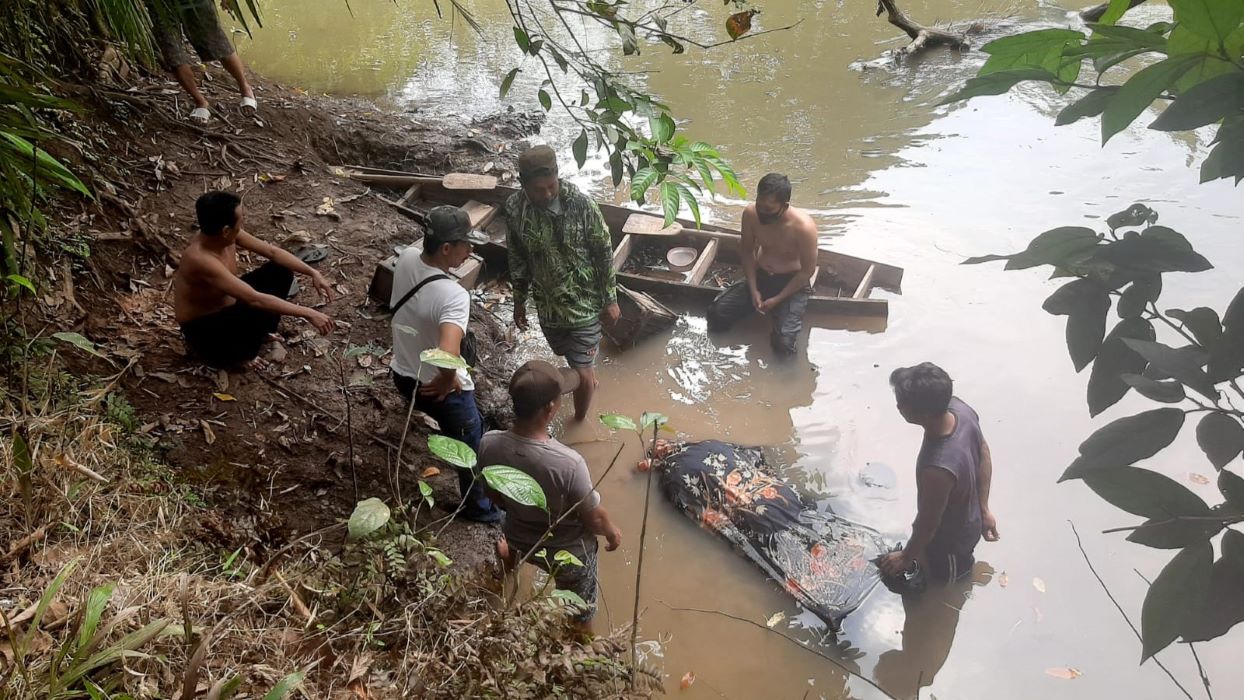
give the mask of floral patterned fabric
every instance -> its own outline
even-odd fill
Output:
[[[830,514],[820,513],[769,469],[760,450],[715,441],[682,444],[662,462],[662,487],[672,502],[687,516],[726,539],[806,607],[837,630],[843,618],[862,603],[880,580],[879,570],[870,561],[889,549],[877,531]]]

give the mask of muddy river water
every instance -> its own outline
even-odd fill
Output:
[[[1003,540],[978,546],[977,557],[997,572],[987,584],[930,601],[906,615],[900,600],[880,589],[844,625],[856,668],[902,697],[949,698],[1173,698],[1181,696],[1152,661],[1139,667],[1140,646],[1096,583],[1079,554],[1068,520],[1080,528],[1086,550],[1136,624],[1146,584],[1170,555],[1129,544],[1100,530],[1133,523],[1078,483],[1054,483],[1093,427],[1145,404],[1130,397],[1094,422],[1082,401],[1087,376],[1075,374],[1064,349],[1062,322],[1039,309],[1054,285],[1039,273],[959,266],[965,256],[1016,250],[1041,231],[1063,224],[1090,225],[1135,201],[1147,202],[1218,266],[1209,272],[1167,278],[1168,307],[1208,304],[1222,309],[1241,283],[1243,201],[1228,182],[1197,185],[1196,167],[1208,140],[1133,129],[1100,148],[1096,122],[1054,128],[1059,99],[1041,89],[938,108],[937,99],[974,72],[981,58],[936,52],[905,67],[857,71],[849,65],[902,43],[865,0],[767,0],[757,22],[772,28],[803,19],[797,28],[717,50],[674,56],[656,45],[625,61],[601,54],[671,105],[688,136],[717,143],[750,187],[767,170],[785,171],[795,183],[795,202],[812,210],[830,247],[906,268],[903,295],[893,297],[885,330],[847,324],[811,329],[801,360],[775,366],[761,324],[744,325],[725,338],[707,338],[703,318],[687,314],[672,334],[603,361],[598,409],[614,412],[664,411],[682,433],[774,447],[792,477],[835,511],[905,539],[915,504],[913,462],[921,435],[898,417],[886,379],[892,368],[931,359],[956,378],[956,393],[979,410],[996,462],[992,500]],[[270,78],[311,91],[368,95],[398,109],[470,115],[535,104],[536,66],[528,64],[505,102],[497,98],[499,80],[519,59],[501,1],[464,0],[491,29],[476,38],[461,19],[437,19],[431,2],[354,0],[349,11],[341,0],[269,0],[264,29],[237,39],[248,64]],[[744,560],[653,495],[644,577],[642,634],[657,644],[671,693],[690,698],[873,698],[876,692],[772,632],[717,615],[671,610],[682,606],[713,609],[761,623],[781,612],[774,629],[804,641],[815,640],[815,620]],[[600,490],[628,541],[621,551],[602,555],[603,619],[629,623],[644,482],[632,469],[639,450],[633,441]],[[1075,16],[1044,1],[921,0],[903,5],[912,16],[929,21],[1011,16],[1005,27],[1079,25]],[[1244,696],[1243,629],[1198,649],[1220,697]],[[1187,433],[1151,464],[1217,503],[1217,492],[1188,478],[1211,470]],[[1177,644],[1159,657],[1201,698],[1188,648]],[[578,445],[600,475],[617,445],[604,439]],[[567,120],[553,116],[543,135],[571,162]],[[576,176],[602,198],[616,197],[597,163]],[[719,2],[680,21],[721,28],[725,15]],[[740,203],[721,199],[706,207],[714,221],[736,222]],[[897,476],[890,488],[869,487],[864,470],[885,475],[887,464]],[[1074,666],[1084,676],[1066,681],[1045,671]],[[1147,5],[1138,12],[1156,22],[1167,10]],[[680,692],[679,679],[691,670],[696,684]],[[600,33],[581,28],[587,42],[602,42]]]

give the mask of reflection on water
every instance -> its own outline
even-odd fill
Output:
[[[1039,310],[1055,284],[1037,275],[959,265],[966,256],[1021,249],[1034,234],[1056,226],[1097,221],[1137,200],[1149,202],[1217,266],[1213,271],[1169,278],[1163,301],[1175,307],[1224,304],[1238,288],[1244,241],[1238,234],[1244,204],[1229,183],[1194,184],[1205,140],[1134,129],[1101,148],[1095,122],[1054,128],[1051,117],[1064,102],[1039,88],[953,107],[936,107],[937,100],[973,72],[981,56],[935,52],[904,67],[855,71],[848,66],[890,47],[898,32],[872,14],[873,2],[766,0],[760,18],[769,27],[804,18],[798,29],[715,51],[672,56],[653,46],[638,58],[607,58],[671,105],[688,137],[718,143],[747,184],[771,169],[789,173],[796,186],[795,201],[811,209],[835,249],[906,267],[903,296],[893,297],[887,326],[844,325],[808,330],[805,356],[788,365],[773,362],[761,319],[711,339],[693,312],[669,335],[604,359],[597,410],[632,414],[660,409],[684,435],[770,447],[786,474],[836,512],[904,540],[915,511],[914,460],[921,436],[896,413],[887,380],[891,368],[931,360],[950,371],[959,395],[978,410],[996,462],[992,501],[1004,539],[976,550],[1010,579],[971,589],[971,601],[926,599],[918,611],[882,590],[846,620],[844,638],[860,652],[859,670],[896,688],[928,687],[922,697],[973,699],[1115,698],[1166,700],[1175,694],[1153,662],[1137,667],[1138,646],[1085,569],[1064,520],[1072,517],[1085,533],[1133,522],[1079,485],[1054,482],[1093,426],[1083,405],[1086,377],[1075,374],[1063,348],[1063,322]],[[654,494],[649,520],[641,630],[661,653],[670,691],[688,698],[875,698],[877,693],[774,632],[816,644],[819,627],[759,571]],[[542,77],[529,62],[506,102],[496,97],[500,77],[520,60],[503,23],[477,39],[460,22],[438,21],[427,2],[353,1],[353,20],[340,0],[270,0],[264,29],[239,46],[256,71],[308,90],[358,92],[385,98],[395,107],[478,115],[509,105],[527,108]],[[621,462],[600,485],[605,503],[625,534],[624,548],[602,555],[602,616],[614,624],[629,624],[645,479],[631,468],[640,455],[634,436],[603,436],[579,445],[598,477],[624,440]],[[1126,609],[1138,612],[1146,587],[1133,568],[1152,578],[1170,555],[1127,544],[1115,536],[1089,535],[1084,544]],[[1016,13],[1010,0],[911,0],[902,7],[922,22]],[[1235,658],[1244,629],[1198,650],[1222,697],[1244,688],[1244,670]],[[1005,27],[1079,25],[1065,10],[1044,4],[1021,8]],[[1177,474],[1203,459],[1189,434],[1147,466]],[[1190,684],[1198,675],[1186,649],[1171,648],[1162,661]],[[591,163],[578,179],[603,198],[624,199],[606,186],[602,164]],[[726,8],[710,2],[681,21],[719,28]],[[486,24],[506,18],[500,0],[466,0]],[[569,128],[556,114],[544,136],[569,158]],[[705,216],[736,222],[741,202],[719,199]],[[1074,682],[1048,677],[1045,668],[1072,666],[1085,673]],[[1095,424],[1133,413],[1145,402],[1128,399]],[[1168,16],[1166,7],[1144,5],[1136,21],[1142,24]],[[758,628],[715,614],[674,609],[709,608],[757,622]],[[697,684],[680,693],[677,680],[690,670]],[[1214,488],[1189,485],[1210,500]]]

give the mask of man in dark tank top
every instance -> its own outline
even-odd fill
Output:
[[[996,522],[988,506],[992,472],[990,451],[981,431],[978,415],[972,408],[953,395],[953,382],[945,371],[932,363],[894,370],[889,380],[896,394],[897,407],[904,420],[925,430],[916,466],[918,510],[910,539],[902,550],[885,555],[878,563],[883,573],[890,577],[909,570],[917,562],[933,580],[953,581],[967,575],[975,562],[973,552],[978,540],[996,541],[998,537]]]

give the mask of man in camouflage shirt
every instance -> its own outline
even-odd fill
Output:
[[[507,243],[510,273],[514,289],[514,321],[520,330],[527,330],[526,302],[530,293],[535,303],[541,328],[554,353],[562,357],[580,374],[579,387],[574,391],[575,421],[585,420],[596,385],[594,366],[604,322],[611,325],[619,319],[611,239],[598,206],[575,186],[558,178],[556,155],[550,147],[542,145],[531,148],[520,156],[518,169],[522,189],[507,200],[504,211],[508,225]]]

